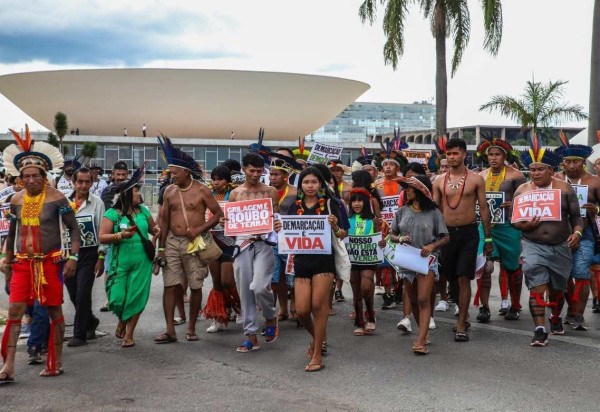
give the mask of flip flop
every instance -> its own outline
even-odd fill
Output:
[[[0,384],[5,384],[14,382],[14,377],[10,377],[7,372],[0,372]]]
[[[370,335],[374,333],[376,329],[376,323],[374,322],[367,322],[365,328],[365,333],[368,335]]]
[[[200,340],[196,333],[187,333],[186,336],[186,340],[191,342],[192,341],[198,341]]]
[[[186,323],[186,319],[184,319],[180,317],[176,317],[175,319],[174,317],[174,325],[178,326]]]
[[[123,339],[125,335],[126,331],[126,325],[122,327],[121,328],[118,324],[117,327],[115,331],[115,337],[117,337],[119,339]]]
[[[428,349],[424,346],[413,346],[412,350],[414,351],[412,352],[418,355],[424,355],[428,354]]]
[[[163,333],[154,338],[154,342],[157,344],[163,344],[172,343],[177,341],[177,337],[176,336],[172,336],[167,333]]]
[[[41,377],[53,377],[61,375],[64,373],[64,370],[61,368],[52,370],[45,369],[38,375]]]
[[[353,333],[354,333],[354,336],[363,336],[365,335],[365,331],[364,329],[359,327],[360,328],[356,328]]]
[[[129,348],[135,346],[135,341],[132,339],[124,339],[121,344],[122,348]]]
[[[237,348],[237,352],[242,353],[248,353],[254,351],[260,350],[260,346],[256,345],[255,345],[248,339],[247,339],[242,342],[242,344]]]
[[[308,346],[306,353],[308,359],[312,360],[312,357],[314,353],[314,350],[312,346],[312,344],[311,342]]]
[[[317,372],[323,370],[325,367],[326,366],[322,363],[318,363],[312,364],[314,363],[309,363],[305,368],[305,372]]]
[[[468,342],[469,340],[469,336],[467,333],[463,332],[456,332],[455,337],[455,342]]]
[[[269,344],[273,343],[277,340],[278,334],[279,336],[278,320],[276,320],[276,324],[275,325],[267,326],[265,328],[263,336],[265,337],[265,343]]]
[[[465,324],[465,331],[469,329],[471,327],[471,323],[468,321],[466,321]],[[453,328],[453,332],[457,333],[457,325],[455,324]]]

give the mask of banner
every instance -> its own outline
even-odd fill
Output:
[[[488,207],[491,217],[491,224],[501,224],[505,223],[505,209],[501,207],[505,200],[505,192],[486,192],[486,196]],[[478,202],[476,204],[476,218],[477,222],[481,222],[480,210]]]
[[[541,221],[561,221],[561,191],[558,189],[549,189],[547,190],[535,190],[522,193],[513,200],[513,210],[511,222],[529,221],[534,217],[539,216]]]
[[[97,246],[99,245],[94,220],[92,215],[80,215],[75,217],[80,231],[81,242],[80,245],[81,248]],[[70,234],[68,230],[64,231],[67,243],[67,248],[70,249],[71,247],[71,243]]]
[[[386,196],[382,197],[383,206],[381,210],[382,219],[386,221],[387,223],[391,225],[394,219],[397,208],[398,210],[399,195],[394,196]]]
[[[588,203],[588,190],[589,190],[587,185],[573,185],[575,184],[571,185],[575,191],[577,198],[579,203],[581,216],[584,217],[587,215],[587,211],[582,206],[587,203]]]
[[[225,226],[224,231],[225,236],[256,235],[268,233],[273,230],[273,210],[271,197],[264,199],[260,199],[232,202],[227,202],[224,206]]]
[[[13,186],[9,186],[1,190],[0,191],[0,200],[2,200],[15,193],[14,187]]]
[[[326,164],[330,160],[339,159],[341,153],[343,149],[342,147],[332,146],[320,143],[315,143],[311,150],[310,154],[307,160],[308,163],[317,163]]]
[[[428,163],[431,153],[429,150],[402,150],[403,155],[407,158],[408,162],[414,162],[426,165]]]
[[[378,264],[383,262],[383,250],[378,246],[378,242],[382,239],[381,233],[375,233],[377,234],[362,236],[355,236],[351,235],[345,238],[344,241],[351,263],[356,264],[365,265]]]
[[[331,226],[327,220],[327,216],[309,216],[281,215],[282,228],[278,233],[278,253],[283,254],[332,254],[331,243]]]
[[[10,221],[9,217],[10,211],[10,205],[11,204],[8,203],[0,205],[0,237],[4,237],[8,235],[10,225]]]

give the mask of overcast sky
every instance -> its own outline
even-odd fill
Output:
[[[60,69],[134,67],[229,69],[290,72],[334,76],[364,81],[372,87],[358,101],[402,103],[432,99],[435,95],[435,43],[418,7],[412,5],[406,28],[406,50],[396,71],[384,65],[382,51],[384,40],[380,19],[372,26],[359,22],[358,9],[363,0],[307,0],[294,2],[283,0],[239,0],[190,2],[186,0],[159,1],[155,0],[66,0],[44,1],[2,0],[0,19],[0,74]],[[483,51],[482,15],[479,0],[469,0],[471,16],[471,39],[456,76],[448,81],[448,127],[480,124],[515,124],[502,116],[477,111],[494,94],[520,95],[526,81],[567,80],[565,100],[588,109],[593,0],[503,0],[504,32],[499,55],[495,59]],[[21,129],[26,121],[33,130],[44,129],[0,94],[0,133],[9,127]],[[586,123],[569,123],[570,126],[586,126]],[[453,54],[449,44],[448,59]]]

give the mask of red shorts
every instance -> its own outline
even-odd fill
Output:
[[[17,260],[12,267],[12,274],[10,286],[10,292],[9,303],[26,303],[31,306],[37,298],[41,305],[50,306],[60,306],[63,302],[63,291],[62,262],[56,262],[54,258],[49,257],[40,262],[28,259]],[[34,282],[34,265],[39,265],[38,270],[43,267],[43,276],[45,284],[40,285],[38,292]]]

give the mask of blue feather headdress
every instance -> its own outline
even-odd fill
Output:
[[[202,171],[198,164],[190,155],[175,147],[173,145],[171,141],[168,137],[161,133],[162,139],[161,137],[157,137],[159,143],[163,151],[166,162],[169,166],[175,166],[189,170],[194,178],[197,179],[202,180]]]
[[[120,184],[115,187],[115,196],[113,200],[113,206],[116,205],[119,198],[122,194],[133,188],[142,184],[145,176],[147,161],[142,164],[142,166],[135,171],[132,175],[130,179]]]
[[[258,143],[254,143],[250,144],[248,148],[250,152],[256,153],[263,157],[268,164],[269,160],[269,156],[272,151],[269,147],[263,145],[264,135],[264,128],[260,127],[258,135]]]
[[[538,163],[544,164],[554,169],[556,168],[561,161],[560,157],[553,151],[542,147],[537,134],[533,133],[529,139],[530,149],[521,153],[521,159],[525,167],[529,167],[531,164]]]
[[[555,153],[559,156],[561,163],[565,158],[572,157],[586,159],[593,153],[593,148],[589,146],[585,145],[577,144],[571,144],[561,129],[560,136],[559,134],[562,145],[555,150]]]
[[[375,166],[380,170],[386,161],[392,161],[396,163],[401,170],[409,163],[402,153],[403,150],[408,148],[408,144],[400,139],[399,133],[395,128],[394,133],[394,138],[390,141],[386,141],[385,144],[381,142],[382,151],[374,156],[374,160]]]

